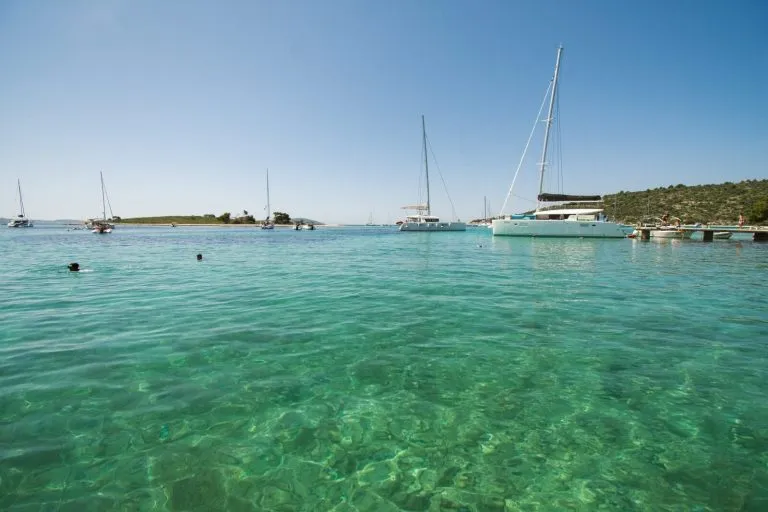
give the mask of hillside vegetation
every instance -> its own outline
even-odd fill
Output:
[[[621,192],[604,196],[606,214],[609,218],[632,225],[650,217],[660,217],[667,211],[671,217],[679,217],[684,224],[701,223],[705,224],[730,225],[737,223],[740,212],[745,213],[747,224],[764,224],[768,218],[768,180],[748,180],[737,183],[728,182],[721,184],[690,186],[678,185],[634,192]]]
[[[173,223],[180,224],[223,224],[224,222],[213,215],[207,215],[203,216],[195,215],[188,215],[184,216],[180,215],[176,215],[172,216],[145,217],[133,218],[120,218],[118,222],[133,224],[169,224]]]

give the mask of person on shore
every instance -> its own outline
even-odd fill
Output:
[[[738,222],[738,227],[741,229],[743,226],[745,222],[745,218],[742,211],[741,213],[740,211]]]
[[[666,212],[662,215],[661,220],[664,225],[668,225],[669,221],[669,214],[670,213]]]

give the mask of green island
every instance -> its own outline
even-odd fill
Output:
[[[234,217],[229,211],[217,216],[213,214],[197,215],[177,215],[146,217],[123,218],[115,216],[111,219],[113,222],[126,224],[151,224],[206,225],[241,225],[245,224],[258,225],[264,224],[265,220],[257,220],[245,210],[241,215]],[[271,219],[275,224],[282,225],[287,225],[302,219],[296,219],[292,220],[289,214],[282,212],[274,212]]]
[[[681,184],[671,186],[632,192],[622,191],[604,196],[605,212],[608,217],[627,224],[635,224],[649,218],[660,217],[665,213],[678,218],[685,224],[696,224],[731,225],[737,223],[740,213],[744,214],[747,223],[755,225],[768,221],[768,179],[762,180],[747,180],[736,183],[727,182],[719,184],[688,186]]]

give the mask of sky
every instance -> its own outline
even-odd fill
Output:
[[[3,0],[0,7],[0,217],[18,213],[17,179],[21,180],[25,209],[31,219],[82,219],[101,215],[101,171],[114,213],[123,217],[250,212],[261,218],[265,213],[267,168],[272,210],[329,223],[395,222],[407,213],[400,207],[424,201],[421,115],[426,118],[432,211],[442,218],[481,218],[485,197],[496,215],[505,200],[532,127],[538,126],[504,213],[529,210],[537,194],[543,130],[537,114],[553,74],[557,46],[564,46],[552,145],[559,150],[548,159],[545,191],[600,195],[683,183],[688,185],[768,178],[768,103],[766,99],[768,2],[757,0],[628,0],[624,1],[452,0],[166,0]]]

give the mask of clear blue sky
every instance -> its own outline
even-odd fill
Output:
[[[115,214],[126,216],[236,212],[246,208],[260,217],[266,204],[265,169],[270,168],[272,209],[331,223],[364,223],[372,211],[376,222],[395,221],[403,215],[400,206],[417,202],[421,164],[421,113],[426,116],[428,137],[461,220],[481,216],[485,195],[494,211],[500,209],[553,70],[557,45],[565,45],[560,86],[560,119],[564,188],[567,193],[607,193],[678,184],[698,184],[768,177],[768,103],[766,99],[768,2],[760,0],[590,1],[326,0],[224,1],[176,0],[4,0],[0,6],[0,217],[16,213],[16,179],[21,177],[26,209],[33,219],[84,218],[101,214],[99,171],[103,172]],[[516,188],[516,195],[535,198],[540,141],[537,137]],[[449,218],[451,209],[439,178],[432,171],[433,213]],[[524,210],[529,204],[516,199],[510,211]]]

